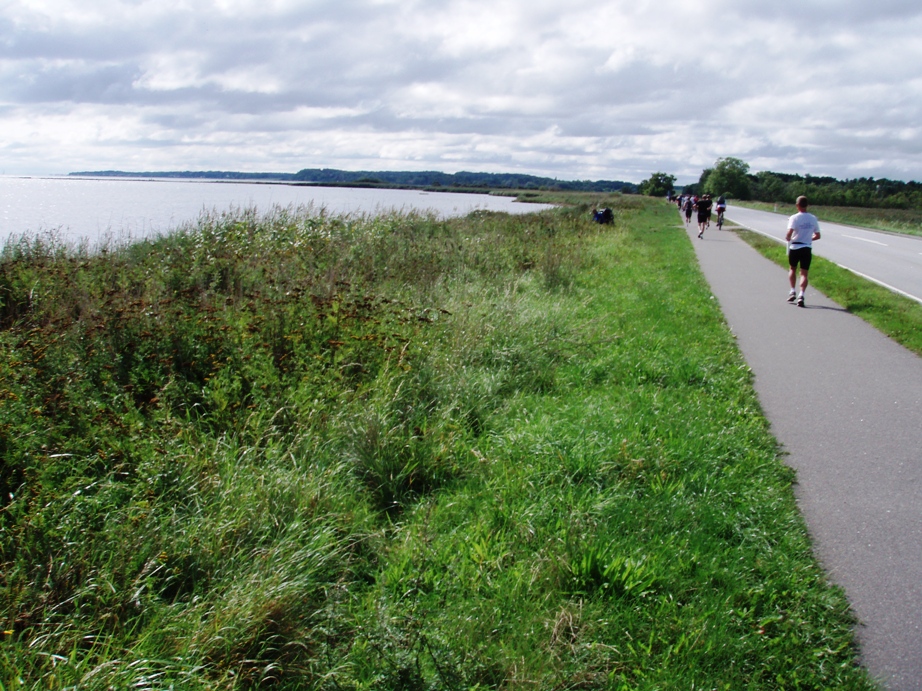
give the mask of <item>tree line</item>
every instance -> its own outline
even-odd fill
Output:
[[[802,175],[767,171],[752,174],[747,163],[738,158],[728,157],[718,159],[713,167],[703,170],[697,183],[683,186],[683,193],[721,195],[734,199],[793,204],[798,195],[806,195],[814,205],[910,209],[922,209],[922,183],[914,181],[896,181],[883,178],[877,179],[869,177],[841,180],[827,176]],[[674,190],[675,177],[658,171],[640,184],[641,193],[653,196],[665,196]]]
[[[591,181],[587,180],[569,181],[518,173],[490,173],[462,171],[457,173],[445,173],[436,171],[347,171],[332,169],[304,169],[295,174],[295,180],[326,184],[348,184],[361,183],[403,187],[424,188],[453,187],[487,189],[533,189],[604,192],[636,192],[636,185],[630,182],[606,180]]]

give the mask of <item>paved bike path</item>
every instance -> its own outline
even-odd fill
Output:
[[[785,302],[789,289],[786,270],[766,259],[729,230],[708,229],[701,240],[693,222],[687,227],[702,269],[752,371],[761,405],[798,478],[794,491],[813,540],[815,552],[833,582],[843,587],[860,623],[857,630],[862,663],[888,690],[922,691],[922,360],[810,287],[806,293],[806,309]]]

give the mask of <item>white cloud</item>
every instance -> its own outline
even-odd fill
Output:
[[[291,170],[317,166],[371,169],[514,170],[561,177],[641,180],[655,170],[669,171],[688,182],[721,156],[739,156],[758,169],[845,176],[870,175],[920,179],[922,166],[922,41],[922,7],[907,1],[807,0],[704,0],[692,4],[676,1],[542,0],[166,0],[6,0],[0,20],[0,152],[6,172],[39,173],[91,168]]]

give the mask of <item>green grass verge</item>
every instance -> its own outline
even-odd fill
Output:
[[[515,196],[517,201],[552,204],[573,207],[584,210],[596,207],[609,207],[623,210],[644,208],[649,203],[650,199],[639,195],[631,195],[620,193],[538,190],[520,190],[516,191],[494,191],[493,194]]]
[[[922,210],[910,209],[886,209],[811,205],[810,209],[821,221],[825,221],[910,235],[922,236]],[[791,204],[756,202],[746,202],[735,200],[732,203],[749,208],[774,212],[789,216],[796,213],[796,208]]]
[[[922,305],[871,282],[821,257],[814,256],[810,272],[810,285],[852,313],[860,317],[885,334],[916,354],[922,355]],[[784,268],[788,266],[785,248],[783,244],[757,233],[742,229],[734,229],[742,238],[762,254]]]
[[[424,216],[334,217],[282,211],[262,220],[247,212],[209,218],[170,237],[92,256],[37,239],[5,248],[0,269],[0,453],[6,461],[0,476],[0,681],[3,689],[215,688],[346,689],[538,688],[681,689],[873,688],[856,662],[847,602],[822,576],[792,496],[792,472],[783,464],[752,390],[751,376],[696,265],[692,248],[669,206],[625,197],[611,228],[592,224],[585,206],[520,217],[483,213],[447,222]]]

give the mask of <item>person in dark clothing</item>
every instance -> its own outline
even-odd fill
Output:
[[[699,231],[698,238],[702,238],[704,231],[708,225],[711,213],[712,203],[710,196],[706,194],[698,201],[697,210],[697,216]]]

